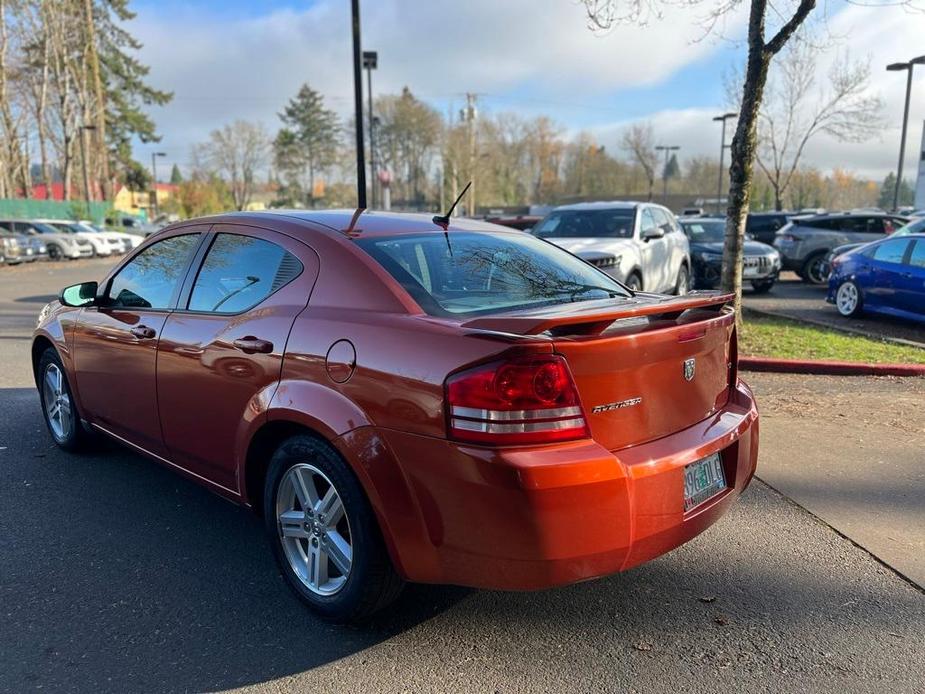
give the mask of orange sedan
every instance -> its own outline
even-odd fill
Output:
[[[107,435],[262,515],[279,568],[297,594],[325,618],[342,621],[365,617],[394,599],[404,580],[517,590],[546,588],[616,573],[665,553],[701,532],[721,515],[753,478],[758,450],[758,415],[751,392],[737,376],[735,319],[729,295],[702,293],[677,298],[631,291],[595,267],[530,234],[479,222],[381,212],[290,212],[230,214],[176,224],[150,237],[101,280],[67,288],[43,310],[32,344],[35,374],[49,431],[59,445],[71,451],[91,444],[95,432]]]

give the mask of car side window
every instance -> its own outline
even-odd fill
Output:
[[[303,266],[297,258],[283,248],[269,241],[249,236],[221,232],[216,237],[207,254],[195,282],[188,306],[188,310],[223,313],[237,313],[250,309],[287,284],[301,273]]]
[[[187,234],[168,238],[153,244],[145,249],[124,266],[112,280],[108,292],[109,306],[116,308],[136,308],[167,309],[171,307],[171,300],[181,280],[190,256],[199,241],[199,234]]]
[[[872,257],[875,260],[886,263],[894,263],[898,264],[902,263],[909,241],[904,239],[897,239],[882,243],[875,248]]]
[[[910,265],[916,267],[925,268],[925,240],[916,238],[914,247],[913,247],[910,259]]]
[[[665,211],[659,208],[650,208],[656,225],[662,229],[666,234],[675,230],[671,223],[669,217],[665,212]]]

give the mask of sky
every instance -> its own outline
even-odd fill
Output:
[[[379,52],[379,69],[372,74],[375,94],[399,92],[403,86],[444,113],[459,111],[467,91],[479,94],[479,111],[550,116],[572,135],[586,129],[611,151],[619,151],[620,135],[630,122],[651,122],[658,143],[681,146],[680,158],[718,154],[720,133],[712,117],[727,110],[723,78],[744,61],[742,8],[728,16],[709,34],[702,21],[713,0],[693,8],[674,7],[644,26],[619,26],[601,35],[589,31],[583,5],[576,0],[360,0],[363,48]],[[345,117],[352,115],[353,96],[349,3],[344,0],[136,0],[131,6],[138,14],[128,27],[143,44],[139,58],[150,67],[151,85],[176,94],[170,105],[150,109],[163,138],[156,148],[168,155],[158,163],[159,173],[175,163],[186,168],[192,144],[205,140],[210,131],[238,118],[262,122],[271,133],[279,128],[278,112],[304,81],[323,93],[329,106]],[[880,180],[897,165],[906,73],[885,72],[885,64],[922,55],[925,15],[896,7],[870,7],[832,0],[817,10],[817,25],[833,48],[820,57],[816,80],[821,98],[829,64],[845,55],[871,62],[871,91],[883,98],[883,125],[878,136],[862,143],[840,143],[822,134],[809,145],[805,161],[827,172],[836,166]],[[922,65],[914,78],[905,173],[914,177],[925,116],[925,69]],[[149,161],[153,145],[138,145],[135,154],[140,161]]]

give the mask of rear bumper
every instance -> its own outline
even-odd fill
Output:
[[[360,468],[398,570],[409,580],[456,584],[493,589],[532,590],[577,582],[625,570],[678,547],[714,523],[749,483],[755,471],[758,448],[758,414],[750,389],[739,381],[726,406],[709,419],[664,438],[614,453],[589,440],[535,448],[500,450],[470,446],[391,430],[359,429],[338,442],[345,455],[358,454]],[[728,489],[685,514],[683,510],[684,466],[721,450]]]

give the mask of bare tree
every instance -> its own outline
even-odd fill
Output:
[[[196,146],[193,152],[194,168],[207,173],[216,173],[228,183],[235,208],[243,211],[250,202],[255,188],[256,174],[267,162],[270,146],[269,138],[262,124],[238,120],[211,132],[209,141]]]
[[[880,125],[881,99],[869,93],[870,68],[868,63],[852,61],[848,55],[840,55],[828,72],[826,87],[817,89],[817,66],[822,54],[822,48],[810,38],[804,36],[788,45],[769,77],[763,102],[759,113],[757,161],[773,189],[776,209],[784,209],[783,201],[801,162],[807,143],[820,133],[825,133],[842,142],[859,142],[875,135]],[[730,102],[735,103],[740,91],[737,85],[731,84]]]
[[[737,312],[741,305],[742,271],[745,224],[749,206],[749,198],[757,147],[757,126],[770,63],[805,21],[816,6],[816,0],[793,0],[772,6],[769,0],[582,0],[592,29],[606,29],[620,22],[645,22],[654,17],[659,19],[665,7],[698,5],[708,1],[711,6],[706,26],[711,29],[728,13],[748,1],[749,13],[747,28],[747,57],[742,84],[739,119],[731,145],[730,184],[721,288],[734,293]]]
[[[656,169],[658,162],[658,154],[655,148],[653,129],[651,124],[634,124],[625,131],[622,138],[622,147],[629,152],[634,162],[642,168],[647,182],[648,200],[652,200]]]

